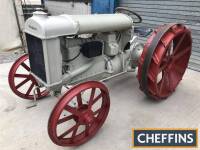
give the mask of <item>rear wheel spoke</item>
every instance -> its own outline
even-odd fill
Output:
[[[172,43],[171,43],[168,48],[166,53],[168,53],[166,55],[168,59],[170,58],[172,46]]]
[[[174,67],[176,72],[177,72],[182,75],[184,73],[184,69],[181,67],[177,65],[175,66]]]
[[[187,34],[186,32],[181,38],[175,48],[173,52],[173,56],[174,54],[175,56],[178,51],[182,43],[185,38],[185,37]]]
[[[169,73],[166,73],[165,78],[164,77],[166,84],[166,86],[169,91],[171,91],[171,85],[170,87],[171,84],[170,83],[171,81],[169,77]]]
[[[167,61],[163,61],[161,64],[160,69],[159,67],[159,72],[163,71],[167,66],[168,65]]]
[[[164,86],[166,79],[165,81],[166,77],[166,73],[163,73],[163,76],[160,84],[159,91],[160,95],[162,93]]]
[[[182,57],[186,54],[191,50],[191,47],[187,47],[187,48],[177,54],[173,56],[174,61],[181,59],[181,57]]]

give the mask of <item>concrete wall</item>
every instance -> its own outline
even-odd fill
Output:
[[[51,15],[68,14],[90,14],[91,12],[91,7],[89,3],[88,5],[83,2],[74,2],[76,3],[70,2],[54,1],[46,1],[45,3],[45,7],[49,10],[48,11]]]

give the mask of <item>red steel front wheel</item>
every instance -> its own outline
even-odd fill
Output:
[[[9,85],[12,91],[18,96],[25,99],[31,100],[35,99],[34,98],[33,92],[34,86],[39,86],[37,82],[34,77],[30,74],[30,69],[28,59],[28,54],[26,54],[17,59],[16,61],[12,66],[9,73],[8,79]],[[36,89],[36,98],[39,99],[40,99],[47,96],[49,93],[46,89],[45,87],[41,87]]]
[[[96,81],[90,81],[88,82],[82,83],[76,86],[69,90],[66,94],[62,96],[57,104],[54,108],[49,119],[48,128],[48,132],[51,139],[55,144],[62,146],[77,146],[82,144],[86,142],[94,136],[101,127],[106,119],[109,111],[110,104],[110,100],[109,96],[108,91],[104,84]]]

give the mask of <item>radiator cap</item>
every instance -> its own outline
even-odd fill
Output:
[[[63,16],[62,15],[58,16],[48,16],[48,14],[44,12],[40,11],[37,11],[33,13],[33,16],[28,19],[27,20],[25,24],[25,32],[41,39],[48,39],[60,37],[60,36],[73,35],[77,34],[78,30],[78,26],[77,22],[76,22],[69,17]]]
[[[47,19],[48,15],[46,12],[40,11],[35,11],[34,13],[33,11],[33,16],[46,17]]]

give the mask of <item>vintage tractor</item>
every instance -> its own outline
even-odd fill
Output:
[[[61,96],[58,102],[51,113],[48,124],[48,132],[51,140],[56,144],[62,146],[75,146],[80,145],[86,142],[94,136],[103,124],[109,112],[110,102],[109,91],[102,82],[103,81],[130,71],[134,71],[138,66],[138,78],[141,90],[149,97],[156,100],[161,100],[166,98],[173,93],[181,80],[187,67],[191,52],[192,44],[191,34],[190,30],[181,24],[175,23],[163,25],[154,30],[144,46],[137,40],[138,35],[146,35],[151,32],[139,27],[134,27],[135,24],[142,21],[141,17],[136,13],[124,8],[117,8],[115,14],[72,15],[49,16],[45,13],[41,12],[35,12],[33,16],[26,21],[25,26],[25,31],[28,49],[28,53],[19,58],[13,65],[10,71],[8,80],[10,87],[15,94],[22,98],[31,100],[44,98],[50,93],[56,96],[60,94],[62,87],[69,88],[65,94]]]

